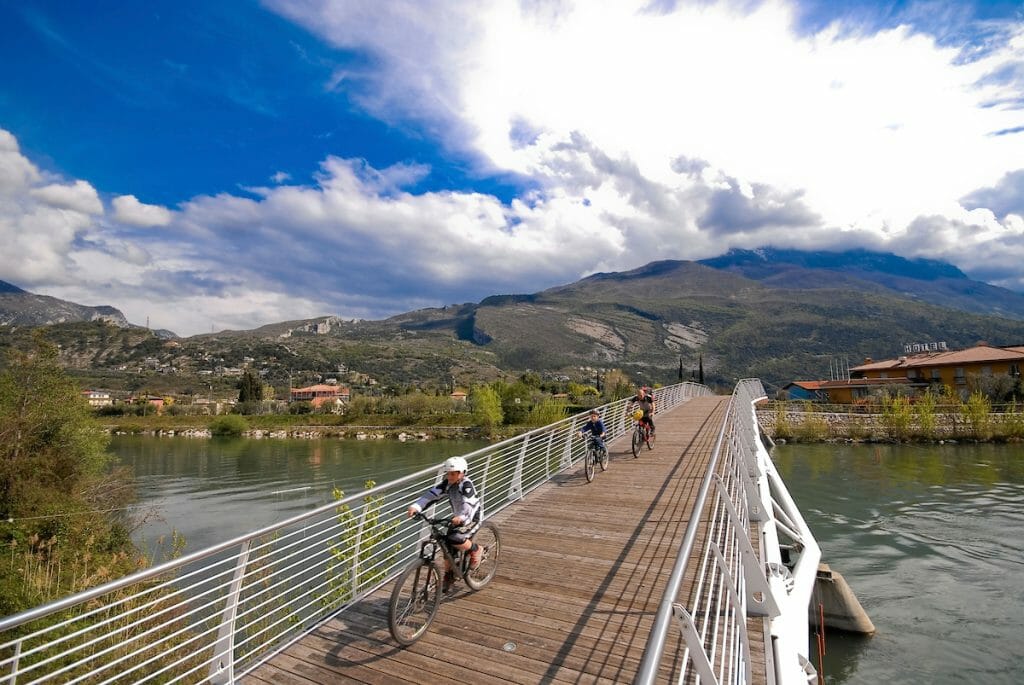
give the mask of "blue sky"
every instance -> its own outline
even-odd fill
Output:
[[[120,308],[133,321],[188,334],[324,315],[366,319],[509,292],[532,292],[600,271],[631,269],[656,259],[701,259],[738,247],[776,246],[815,249],[862,247],[950,261],[975,277],[1024,292],[1024,2],[668,1],[600,3],[271,0],[264,2],[0,2],[0,278],[37,293]]]

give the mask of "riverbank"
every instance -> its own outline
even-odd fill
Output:
[[[778,442],[818,443],[822,442],[909,443],[991,442],[1001,443],[1024,441],[1024,413],[1017,411],[973,411],[967,406],[934,409],[926,412],[916,408],[876,412],[852,411],[833,406],[827,407],[804,403],[768,403],[757,408],[757,416],[762,432]]]
[[[466,426],[437,426],[426,429],[421,427],[366,426],[296,426],[285,429],[252,429],[241,432],[240,437],[255,439],[333,439],[423,441],[435,439],[458,440],[482,438],[479,429]],[[105,426],[105,430],[112,435],[138,435],[150,437],[165,437],[210,438],[214,437],[212,430],[207,427],[154,428],[135,428],[127,430],[117,426]]]

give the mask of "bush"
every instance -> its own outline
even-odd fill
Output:
[[[889,438],[898,441],[906,441],[910,435],[912,413],[910,401],[905,397],[897,395],[893,396],[883,395],[882,400],[882,409],[881,422],[884,427]]]
[[[991,437],[991,404],[987,397],[980,392],[974,392],[961,407],[961,413],[969,428],[972,437],[978,440],[984,440]]]
[[[212,435],[217,436],[240,436],[249,429],[248,423],[244,417],[236,414],[231,414],[218,417],[211,422],[209,426]]]
[[[826,440],[830,435],[830,430],[828,422],[821,414],[810,411],[806,411],[802,414],[800,423],[793,432],[793,436],[795,440],[805,442],[820,442]]]

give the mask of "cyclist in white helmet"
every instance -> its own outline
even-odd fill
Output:
[[[481,501],[473,484],[466,474],[468,467],[466,459],[462,457],[451,457],[444,462],[445,475],[439,484],[429,489],[415,502],[409,506],[407,514],[411,517],[447,495],[452,511],[452,517],[447,539],[454,548],[469,552],[471,569],[479,565],[482,551],[472,539],[481,522]],[[454,571],[446,566],[443,588],[446,593],[454,581]]]

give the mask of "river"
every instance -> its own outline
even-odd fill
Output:
[[[823,560],[845,576],[878,630],[872,638],[828,632],[823,660],[827,684],[915,683],[933,685],[972,683],[1016,683],[1024,681],[1024,642],[1020,635],[1024,608],[1024,448],[1014,445],[876,446],[781,445],[773,455],[786,484],[823,549]],[[474,441],[396,442],[392,441],[196,439],[116,436],[111,450],[137,473],[140,497],[138,511],[148,517],[134,536],[157,559],[172,529],[184,535],[189,552],[329,502],[333,486],[353,493],[369,478],[381,482],[485,445]]]
[[[1021,635],[1024,604],[1024,450],[1020,445],[980,445],[924,446],[778,446],[772,455],[783,478],[823,550],[823,560],[845,577],[875,625],[877,633],[869,638],[826,633],[824,668],[828,683],[949,685],[966,683],[1005,684],[1024,682],[1024,640]]]

